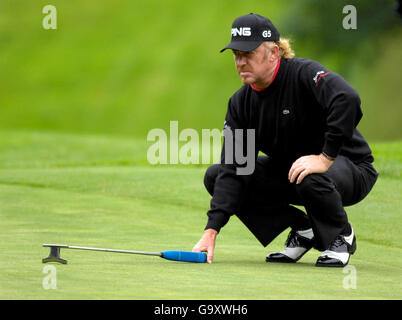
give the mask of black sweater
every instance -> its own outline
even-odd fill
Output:
[[[362,117],[359,95],[341,76],[328,70],[320,64],[314,61],[300,58],[286,59],[282,58],[276,75],[269,87],[261,91],[257,91],[249,85],[242,86],[229,100],[228,109],[225,120],[225,126],[233,131],[237,129],[255,129],[255,157],[259,150],[268,155],[271,159],[286,176],[293,162],[301,156],[324,153],[334,158],[341,154],[356,163],[364,161],[373,162],[371,151],[367,143],[356,127]],[[227,222],[230,216],[238,210],[241,200],[251,176],[236,174],[237,162],[232,158],[232,164],[225,164],[225,153],[223,147],[219,172],[214,185],[214,192],[211,202],[211,208],[207,214],[209,219],[206,228],[211,228],[219,231]],[[245,145],[242,150],[247,150]]]

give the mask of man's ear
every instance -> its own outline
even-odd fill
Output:
[[[279,47],[276,45],[272,47],[271,50],[271,62],[272,62],[278,59],[279,57]]]

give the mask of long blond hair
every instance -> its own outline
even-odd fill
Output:
[[[266,48],[268,49],[272,49],[273,46],[276,45],[279,47],[279,53],[280,57],[285,58],[292,58],[296,55],[290,45],[290,40],[285,38],[280,38],[280,40],[278,41],[270,41],[264,42]]]

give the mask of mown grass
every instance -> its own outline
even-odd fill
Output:
[[[48,255],[48,248],[42,248],[42,243],[54,243],[137,250],[160,251],[171,249],[190,250],[200,236],[205,225],[210,196],[204,189],[202,182],[205,166],[149,166],[146,161],[147,142],[140,139],[30,132],[1,131],[0,143],[0,298],[5,299],[399,299],[401,295],[401,224],[400,174],[402,142],[372,144],[377,166],[381,175],[371,194],[362,202],[348,209],[349,218],[357,234],[358,250],[349,263],[356,269],[356,289],[347,290],[342,286],[348,274],[339,269],[326,269],[313,267],[320,252],[311,251],[298,263],[293,265],[265,264],[265,255],[269,252],[282,249],[287,232],[282,234],[265,249],[234,216],[218,237],[214,262],[210,265],[173,262],[154,257],[135,256],[120,254],[62,250],[62,255],[70,262],[66,265],[55,265],[57,272],[57,290],[45,290],[41,284],[45,276],[41,259]]]

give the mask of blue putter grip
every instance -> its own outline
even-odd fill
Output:
[[[195,252],[179,251],[175,251],[171,250],[173,251],[166,251],[162,252],[162,256],[161,257],[165,259],[179,261],[190,262],[201,263],[205,263],[207,259],[207,257],[206,253],[200,252]]]

